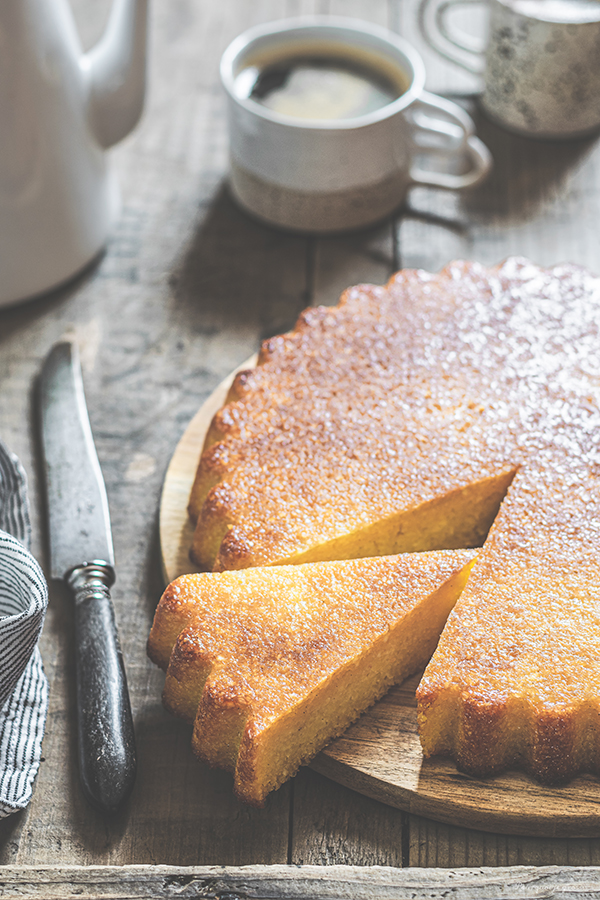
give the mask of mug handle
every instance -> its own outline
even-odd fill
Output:
[[[482,75],[485,67],[485,61],[484,57],[485,45],[478,40],[463,32],[452,31],[448,26],[446,15],[453,6],[477,4],[481,4],[484,0],[421,0],[418,12],[418,22],[421,33],[426,42],[440,55],[471,73],[477,75]],[[466,59],[456,52],[456,48],[472,58]]]
[[[429,136],[447,138],[443,143],[438,142],[438,146],[420,147],[417,140],[414,145],[423,152],[428,150],[436,155],[449,155],[454,156],[465,154],[472,164],[467,174],[457,175],[423,170],[414,165],[409,172],[411,185],[427,186],[451,190],[459,190],[475,186],[485,179],[492,166],[492,157],[487,147],[475,134],[475,126],[470,116],[457,104],[433,94],[424,91],[410,107],[410,120],[416,132]],[[439,114],[435,119],[420,114],[429,110]],[[442,120],[438,117],[442,112]]]

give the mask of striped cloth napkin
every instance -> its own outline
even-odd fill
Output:
[[[4,817],[26,806],[31,798],[33,783],[39,767],[43,734],[48,706],[48,685],[37,643],[42,628],[48,597],[46,581],[38,564],[28,551],[31,535],[25,473],[17,458],[0,441],[0,817]]]

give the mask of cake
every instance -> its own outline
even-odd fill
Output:
[[[480,358],[476,345],[460,370],[454,362],[467,337],[476,340],[482,326],[492,329],[496,326],[488,299],[494,289],[481,268],[457,264],[437,276],[411,271],[398,273],[386,287],[359,286],[346,291],[337,307],[309,309],[302,314],[294,331],[264,342],[256,369],[237,375],[226,404],[212,420],[190,500],[190,515],[197,521],[191,555],[201,568],[217,570],[476,546],[482,543],[523,454],[494,409],[489,408],[497,396],[486,384],[488,366]]]
[[[393,684],[422,669],[431,655],[447,617],[465,583],[475,553],[464,550],[275,567],[181,576],[167,588],[158,606],[149,641],[150,658],[167,670],[163,699],[168,709],[194,724],[192,746],[199,758],[233,772],[236,795],[250,804],[262,806],[268,792],[277,787],[342,731]]]
[[[595,461],[600,431],[590,431],[588,446],[579,444],[582,454],[573,462],[566,447],[535,466],[524,466],[514,480],[455,613],[447,623],[442,638],[417,690],[420,736],[425,756],[443,754],[454,758],[461,769],[473,775],[488,775],[507,767],[522,767],[544,783],[563,783],[580,771],[599,772],[600,764],[600,453]]]
[[[425,755],[449,754],[461,768],[482,776],[516,764],[547,783],[565,780],[579,771],[598,771],[600,704],[600,601],[598,559],[600,544],[600,332],[600,279],[572,264],[544,270],[524,260],[512,259],[494,268],[457,261],[436,275],[418,271],[401,271],[384,287],[362,285],[346,291],[337,307],[309,309],[293,331],[264,343],[257,368],[237,376],[226,404],[212,422],[190,501],[190,514],[198,519],[192,553],[200,565],[217,571],[483,545],[466,590],[453,612],[418,690],[419,729]]]

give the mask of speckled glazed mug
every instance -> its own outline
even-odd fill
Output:
[[[422,35],[438,53],[469,71],[483,76],[482,110],[491,118],[514,131],[534,137],[560,139],[583,136],[600,128],[600,0],[421,0],[419,18]],[[450,12],[456,7],[476,4],[489,6],[489,31],[487,40],[480,46],[477,40],[452,26]]]
[[[343,231],[371,224],[390,214],[399,205],[412,185],[427,185],[455,191],[471,187],[484,179],[492,163],[488,150],[476,136],[473,121],[458,105],[424,91],[425,71],[421,58],[411,45],[387,30],[355,20],[335,17],[318,16],[281,21],[251,29],[234,40],[221,59],[221,78],[228,95],[230,150],[230,186],[234,197],[246,210],[270,224],[298,231],[321,233]],[[392,78],[397,71],[404,87],[397,97],[374,111],[353,117],[332,119],[298,118],[269,109],[238,89],[239,77],[251,67],[286,62],[303,53],[347,59],[360,57],[364,66],[385,71]]]

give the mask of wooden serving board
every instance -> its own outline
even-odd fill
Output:
[[[473,778],[458,771],[450,760],[441,758],[423,760],[417,729],[415,691],[420,676],[415,676],[393,689],[367,712],[340,738],[327,747],[311,764],[314,769],[336,781],[375,799],[409,812],[451,824],[488,831],[537,836],[584,837],[600,835],[600,782],[592,776],[581,776],[564,786],[547,788],[518,772],[510,772],[484,780]],[[192,420],[177,446],[166,475],[161,498],[160,517],[161,555],[165,584],[182,574],[196,571],[188,556],[193,530],[187,515],[187,503],[206,432],[214,414],[223,404],[236,372],[255,365],[256,357],[252,357],[229,375],[209,397]]]

